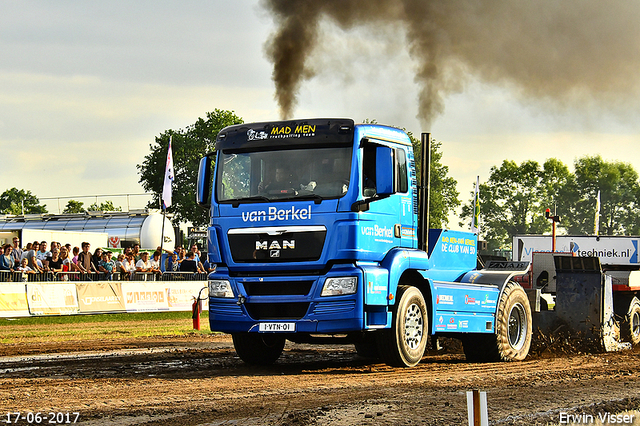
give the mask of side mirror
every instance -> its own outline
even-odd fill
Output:
[[[393,149],[385,146],[378,146],[376,149],[376,192],[379,197],[388,196],[394,193],[394,164]]]
[[[211,193],[211,157],[207,156],[200,159],[198,174],[196,192],[196,199],[197,203],[203,206],[209,206],[209,196]]]

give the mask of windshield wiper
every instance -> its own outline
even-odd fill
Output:
[[[261,201],[268,202],[273,200],[263,195],[256,195],[254,196],[241,198],[226,200],[224,200],[224,202],[229,203],[231,203],[233,207],[238,207],[240,203],[244,202]]]
[[[325,198],[317,194],[311,193],[312,194],[308,194],[300,195],[295,197],[291,197],[288,199],[297,200],[313,200],[315,204],[320,204]]]

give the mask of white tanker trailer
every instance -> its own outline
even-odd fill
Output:
[[[41,240],[50,241],[53,230],[63,245],[68,242],[74,244],[70,239],[77,239],[79,233],[86,233],[87,237],[93,237],[97,233],[107,234],[105,240],[99,247],[120,248],[140,244],[141,249],[152,250],[161,245],[168,250],[173,250],[175,246],[175,231],[169,219],[163,216],[159,210],[136,210],[127,212],[92,212],[73,214],[46,214],[12,215],[0,216],[0,239],[10,243],[13,236],[21,236],[21,244],[25,245],[30,241],[22,239],[23,231],[28,230],[28,235],[33,235],[33,231],[43,231]],[[67,232],[67,241],[59,231]],[[99,245],[92,242],[92,247]]]

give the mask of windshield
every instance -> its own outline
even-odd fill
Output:
[[[216,194],[219,202],[243,201],[267,201],[276,199],[315,198],[338,198],[346,193],[349,186],[351,147],[296,149],[242,153],[221,153],[218,158],[218,172],[216,182]]]

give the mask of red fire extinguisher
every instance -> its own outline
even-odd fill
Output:
[[[198,330],[200,330],[200,320],[201,306],[199,298],[194,298],[194,301],[192,305],[192,313],[193,325],[193,329]]]

